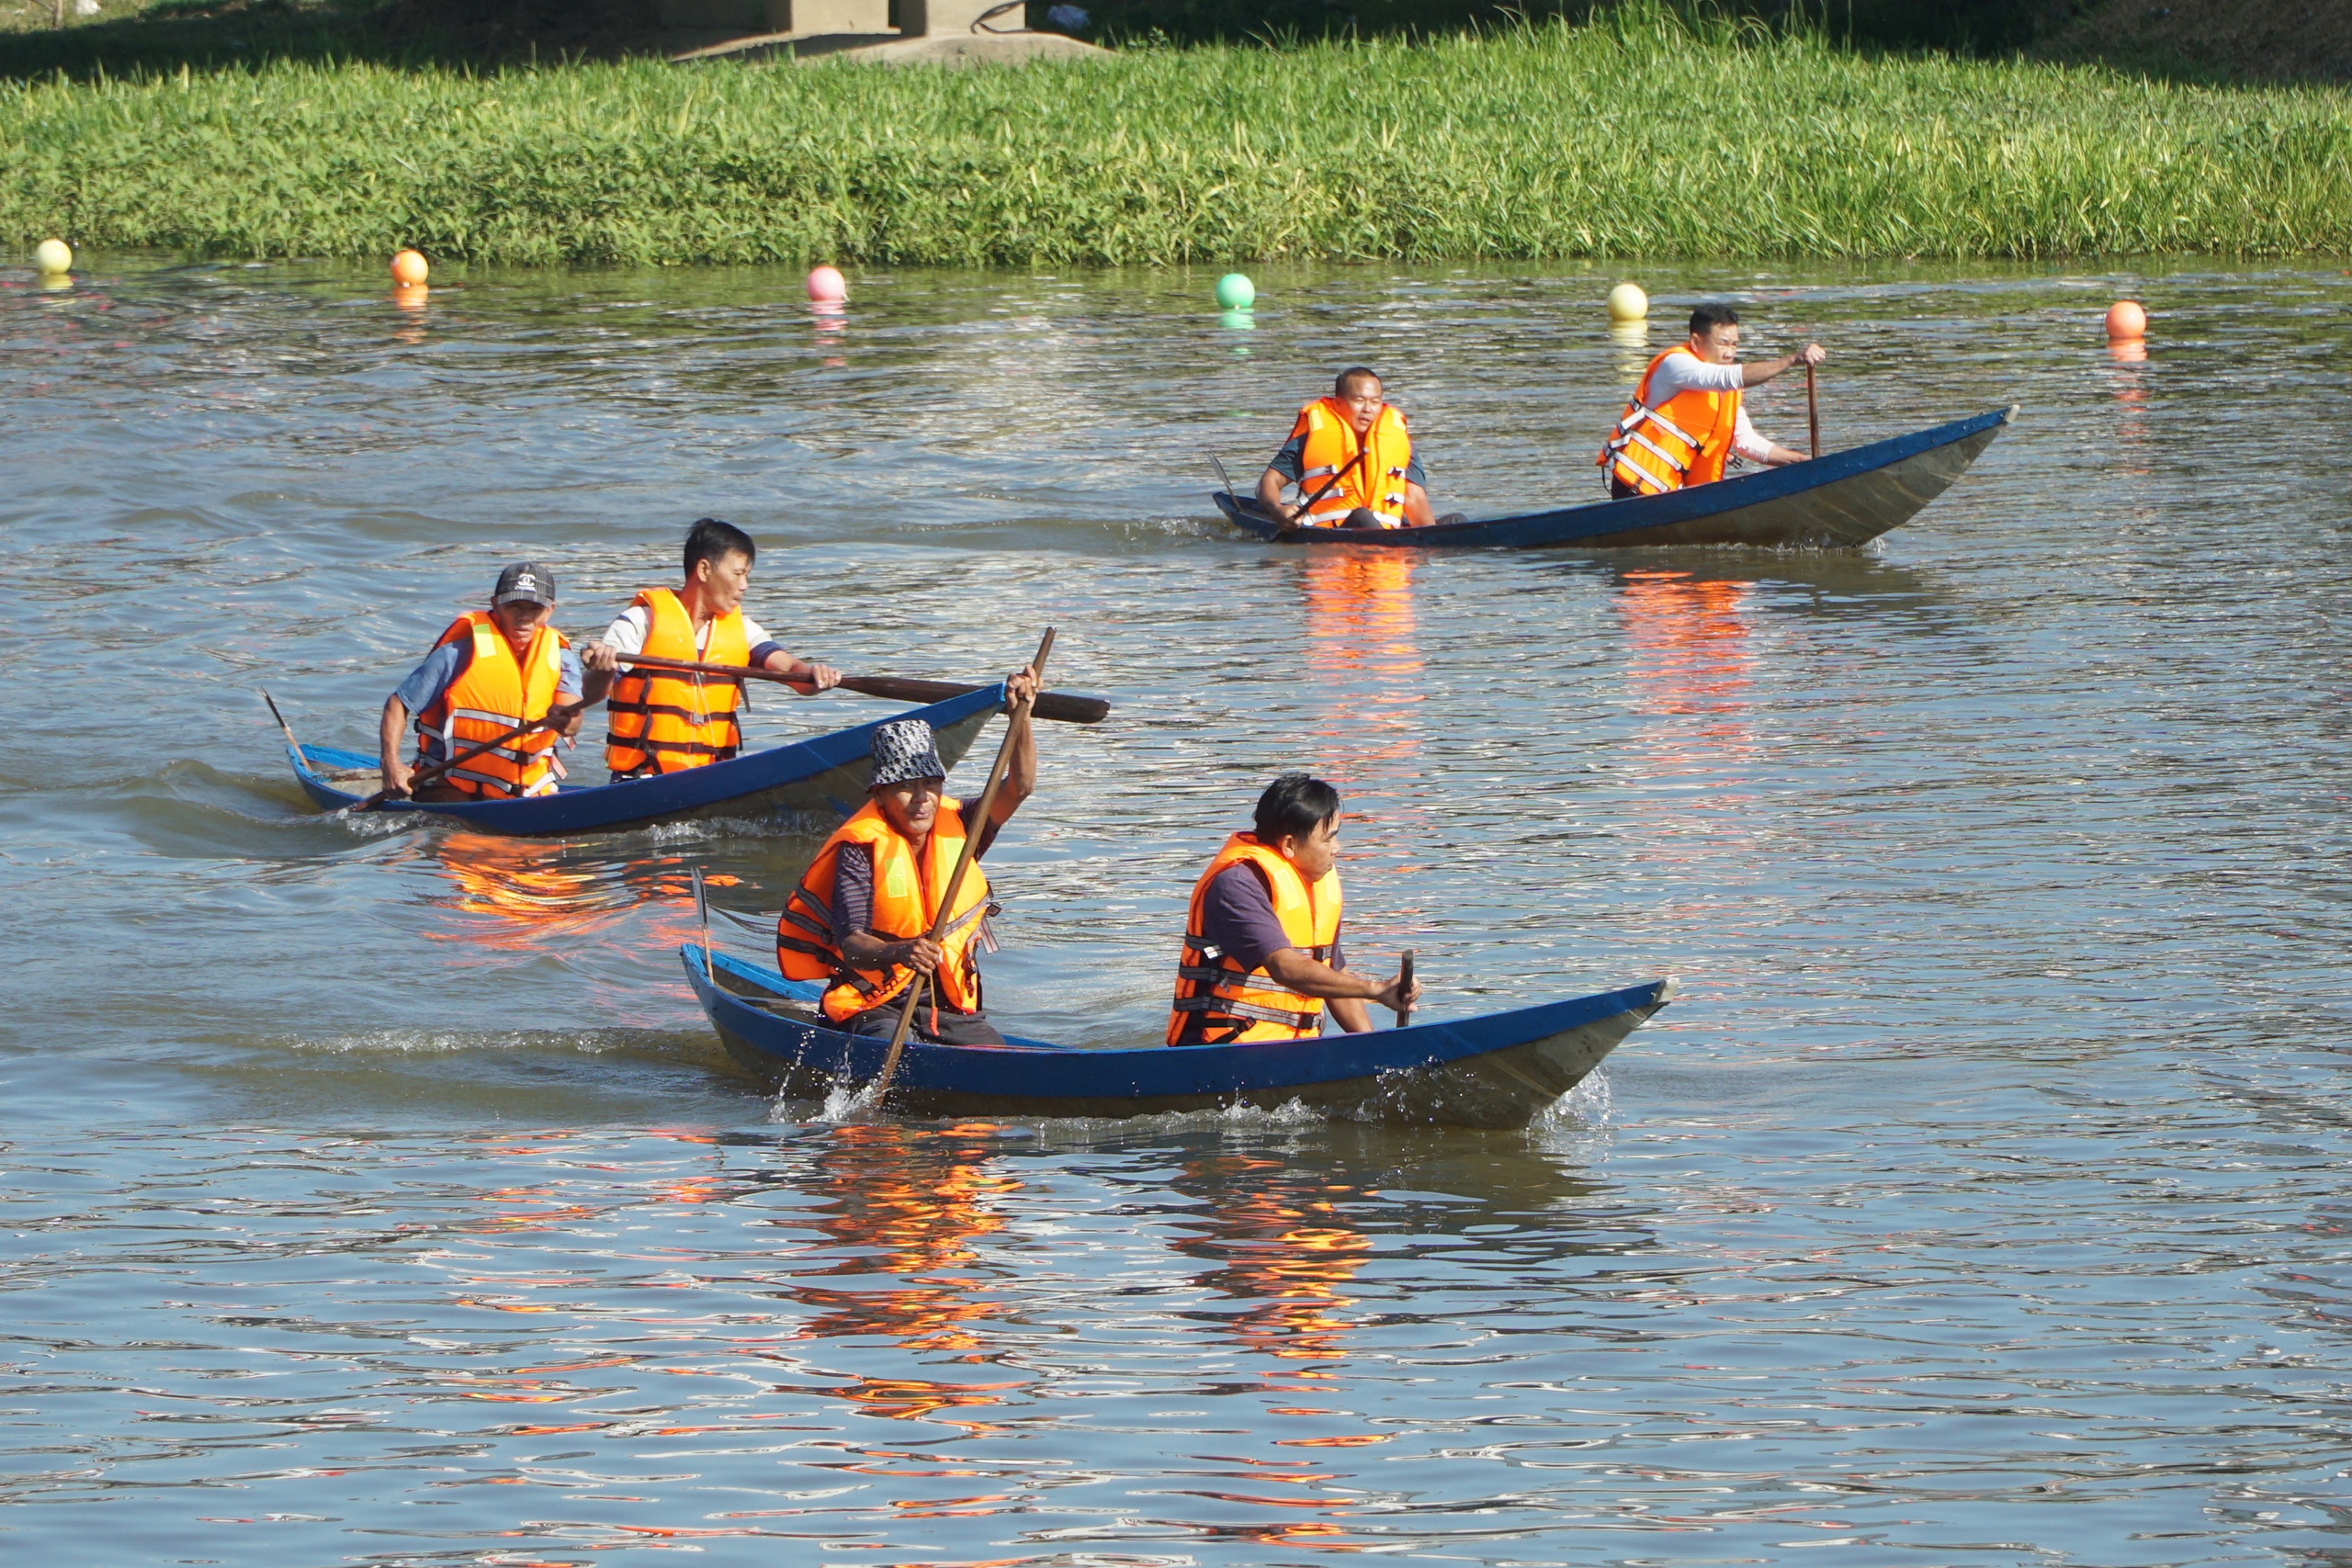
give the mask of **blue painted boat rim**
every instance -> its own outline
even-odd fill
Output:
[[[1001,682],[935,704],[885,715],[842,729],[825,732],[685,772],[594,784],[560,784],[556,794],[522,799],[437,803],[390,802],[384,809],[392,813],[421,813],[497,827],[503,819],[560,811],[567,819],[561,827],[580,830],[695,810],[824,773],[865,753],[871,731],[882,723],[920,716],[939,729],[1002,707],[1005,689]],[[299,782],[316,803],[333,811],[356,805],[363,797],[329,783],[313,763],[374,772],[378,757],[311,743],[285,749]],[[611,808],[599,814],[593,808],[600,802]]]
[[[1221,491],[1209,492],[1221,513],[1246,532],[1266,540],[1423,547],[1479,545],[1481,534],[1505,526],[1572,524],[1575,529],[1555,542],[1571,545],[1579,537],[1611,536],[1650,527],[1673,525],[1776,500],[1856,477],[2014,422],[2022,405],[2010,406],[1797,463],[1657,495],[1601,501],[1533,513],[1506,514],[1416,529],[1375,530],[1303,529],[1278,523]]]
[[[1408,1028],[1244,1045],[1080,1048],[1012,1038],[1002,1046],[952,1046],[910,1041],[899,1079],[910,1089],[1008,1094],[1003,1075],[1060,1068],[1050,1089],[1035,1085],[1024,1091],[1038,1100],[1121,1098],[1146,1099],[1191,1094],[1271,1091],[1375,1077],[1384,1072],[1434,1066],[1520,1045],[1631,1010],[1654,1010],[1669,1001],[1674,982],[1665,978],[1616,990],[1464,1019],[1416,1023]],[[886,1040],[849,1036],[803,1021],[781,1019],[713,985],[703,974],[703,947],[688,942],[677,950],[694,993],[713,1022],[756,1044],[758,1036],[781,1025],[799,1035],[813,1035],[834,1059],[883,1051]],[[814,1004],[822,989],[813,983],[787,981],[778,972],[715,953],[716,968],[779,998]]]

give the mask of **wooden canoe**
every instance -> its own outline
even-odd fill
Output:
[[[1273,1111],[1294,1102],[1337,1120],[1496,1128],[1521,1128],[1589,1074],[1619,1042],[1668,1000],[1670,982],[1660,980],[1611,992],[1452,1021],[1250,1045],[1078,1049],[1020,1039],[994,1048],[909,1043],[889,1094],[889,1109],[910,1114],[1116,1118],[1250,1106]],[[679,951],[695,994],[736,1062],[797,1098],[820,1099],[836,1087],[869,1083],[880,1068],[888,1039],[849,1036],[825,1026],[816,1007],[822,987],[717,953],[707,976],[704,948],[689,944]]]
[[[924,718],[934,730],[942,761],[952,769],[1006,701],[1001,682],[910,711],[884,716],[855,728],[747,754],[703,767],[639,780],[560,788],[552,795],[526,798],[439,804],[390,803],[387,813],[420,813],[462,823],[478,830],[517,836],[556,836],[632,828],[665,821],[706,818],[780,820],[821,835],[865,803],[873,731],[881,724],[906,717]],[[377,758],[321,745],[287,748],[298,782],[312,801],[329,810],[350,808],[378,787]]]
[[[1212,491],[1212,499],[1227,520],[1253,536],[1272,542],[1417,549],[1459,547],[1611,547],[1707,545],[1837,547],[1857,547],[1905,523],[1955,481],[2018,412],[2011,407],[1803,462],[1658,495],[1601,502],[1545,512],[1403,529],[1301,528],[1258,512],[1254,498]]]

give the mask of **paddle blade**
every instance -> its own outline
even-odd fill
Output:
[[[842,689],[875,697],[927,705],[983,689],[972,684],[888,676],[849,676],[840,682]],[[1095,724],[1108,716],[1112,705],[1103,699],[1047,692],[1041,694],[1033,711],[1035,717],[1045,721]]]

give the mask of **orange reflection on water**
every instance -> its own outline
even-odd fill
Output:
[[[1751,724],[1756,653],[1753,648],[1753,583],[1706,579],[1678,570],[1633,570],[1623,572],[1616,599],[1629,652],[1627,677],[1638,711],[1650,719],[1625,753],[1630,805],[1648,818],[1641,838],[1645,854],[1674,884],[1679,899],[1659,911],[1668,919],[1697,922],[1716,919],[1717,901],[1730,886],[1752,880],[1758,858],[1752,771],[1762,751]]]
[[[1399,550],[1322,547],[1310,549],[1302,564],[1304,602],[1307,614],[1309,678],[1321,707],[1314,731],[1317,764],[1357,780],[1400,773],[1420,747],[1414,710],[1426,700],[1422,689],[1423,661],[1418,650],[1412,579],[1419,562]]]
[[[826,1211],[813,1221],[842,1256],[817,1278],[882,1274],[897,1281],[880,1289],[858,1289],[800,1281],[788,1288],[790,1297],[818,1310],[802,1331],[809,1338],[887,1336],[910,1349],[949,1352],[973,1364],[988,1359],[977,1325],[1005,1309],[993,1296],[975,1243],[1005,1228],[998,1202],[1023,1184],[995,1168],[994,1124],[967,1122],[945,1129],[854,1122],[834,1127],[810,1165],[814,1186],[831,1199]],[[966,1382],[861,1376],[851,1383],[815,1389],[873,1415],[907,1419],[995,1405],[1023,1380]],[[951,1422],[983,1430],[987,1422]]]
[[[1754,656],[1747,644],[1750,628],[1747,602],[1754,585],[1747,582],[1706,580],[1678,570],[1630,570],[1623,573],[1616,603],[1633,654],[1632,675],[1644,712],[1666,715],[1719,715],[1730,719],[1746,715]],[[1719,736],[1732,732],[1729,724],[1709,728],[1707,733]]]
[[[1371,1253],[1371,1239],[1343,1223],[1337,1203],[1361,1192],[1354,1186],[1326,1184],[1286,1174],[1278,1161],[1238,1155],[1188,1162],[1182,1187],[1210,1198],[1204,1233],[1177,1245],[1180,1252],[1216,1263],[1202,1282],[1234,1299],[1254,1303],[1232,1322],[1235,1340],[1247,1348],[1283,1361],[1330,1361],[1345,1355],[1340,1339],[1351,1322],[1343,1314],[1355,1299],[1341,1292]],[[1283,1374],[1295,1379],[1329,1380],[1333,1373],[1295,1367]],[[1310,1382],[1299,1392],[1317,1392]]]
[[[435,901],[461,917],[449,931],[426,933],[430,940],[462,942],[500,953],[539,953],[556,938],[577,937],[608,926],[640,903],[667,905],[650,931],[631,931],[631,943],[663,948],[700,938],[694,913],[689,863],[678,855],[651,856],[620,863],[600,860],[564,843],[463,831],[420,839],[418,852],[452,887],[452,895]],[[705,877],[710,887],[734,886],[741,879],[722,874]]]

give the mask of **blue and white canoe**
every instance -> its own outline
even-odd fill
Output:
[[[1228,522],[1260,538],[1277,543],[1415,549],[1462,547],[1611,547],[1713,545],[1830,547],[1858,547],[1905,522],[1951,485],[2018,412],[2011,407],[1787,466],[1655,495],[1607,501],[1539,513],[1400,529],[1350,529],[1293,526],[1259,512],[1253,498],[1213,491],[1212,499]]]
[[[1658,980],[1611,992],[1446,1022],[1248,1045],[1080,1049],[1020,1039],[987,1048],[909,1043],[888,1095],[888,1109],[918,1116],[1125,1117],[1251,1106],[1273,1111],[1295,1101],[1334,1120],[1520,1129],[1586,1077],[1622,1040],[1668,1000],[1671,981]],[[834,1088],[872,1082],[887,1053],[887,1039],[848,1035],[826,1026],[818,1007],[822,987],[718,954],[690,943],[679,951],[695,995],[737,1063],[796,1098],[820,1099]]]
[[[703,767],[637,780],[590,785],[561,785],[555,794],[525,798],[427,804],[394,801],[380,808],[388,813],[425,814],[483,831],[516,836],[555,836],[633,828],[662,822],[703,818],[767,820],[826,833],[865,802],[873,731],[881,724],[909,717],[925,719],[933,728],[943,761],[952,768],[1006,702],[1001,682],[935,704],[884,716],[854,728],[747,754]],[[372,756],[327,746],[287,747],[298,781],[312,801],[332,811],[355,806],[378,787],[378,761]]]

